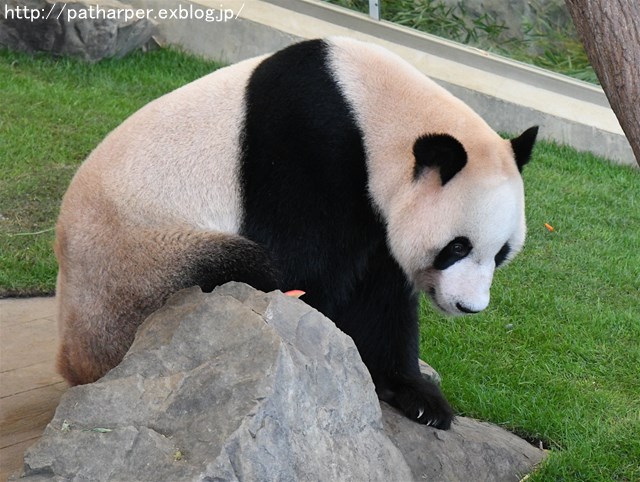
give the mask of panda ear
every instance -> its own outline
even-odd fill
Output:
[[[515,156],[515,160],[519,171],[522,172],[524,165],[527,164],[530,158],[537,135],[538,131],[538,126],[533,126],[525,131],[518,137],[510,141]]]
[[[419,137],[415,142],[413,148],[413,153],[416,161],[414,169],[414,179],[418,178],[425,168],[438,168],[440,173],[441,183],[443,186],[455,176],[467,163],[467,154],[461,143],[453,137],[447,134],[429,134]]]

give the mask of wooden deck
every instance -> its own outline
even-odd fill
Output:
[[[0,300],[0,481],[6,481],[11,474],[21,469],[24,450],[39,439],[45,427],[52,418],[61,396],[68,387],[55,370],[55,356],[58,336],[53,298]]]

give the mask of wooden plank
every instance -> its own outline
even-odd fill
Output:
[[[54,414],[60,398],[68,386],[55,371],[55,355],[57,348],[57,326],[55,320],[55,298],[37,298],[28,300],[20,299],[0,300],[0,482],[7,480],[9,476],[22,468],[24,451],[38,440]]]
[[[4,372],[30,366],[44,362],[54,363],[58,333],[55,321],[50,318],[44,318],[31,321],[17,323],[2,327],[0,339],[0,372]]]
[[[6,482],[10,476],[14,473],[22,470],[23,466],[24,453],[26,449],[35,444],[41,437],[37,437],[32,439],[28,440],[0,449],[0,482]]]
[[[19,299],[0,299],[0,330],[7,326],[26,321],[31,321],[47,317],[56,317],[56,312],[55,297],[38,297],[40,298]]]
[[[14,395],[34,389],[52,385],[63,381],[62,377],[56,372],[53,353],[50,360],[25,367],[0,373],[0,398]]]
[[[51,421],[61,397],[68,387],[64,381],[56,384],[32,390],[0,399],[0,449],[14,445],[40,436],[47,424]]]

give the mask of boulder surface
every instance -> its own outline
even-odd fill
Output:
[[[72,388],[66,393],[40,441],[26,452],[22,477],[31,480],[201,480],[205,481],[300,480],[396,480],[518,480],[543,458],[543,452],[495,426],[460,417],[447,433],[414,423],[377,400],[372,380],[352,341],[329,320],[303,302],[276,292],[266,294],[239,283],[229,283],[207,295],[196,288],[180,291],[144,322],[123,362],[95,383]]]
[[[55,2],[51,0],[8,0],[0,13],[0,45],[9,49],[31,53],[38,52],[46,52],[56,55],[69,55],[93,62],[104,58],[121,57],[138,48],[146,46],[150,41],[156,26],[152,20],[140,15],[142,11],[115,0],[72,0],[65,2]]]

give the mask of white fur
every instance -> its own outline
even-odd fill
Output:
[[[507,240],[512,248],[510,258],[522,247],[525,233],[523,186],[510,143],[502,139],[469,107],[395,55],[379,47],[344,38],[333,38],[331,68],[363,131],[369,173],[369,191],[372,201],[386,220],[389,244],[394,257],[418,288],[436,292],[435,303],[448,314],[461,314],[457,302],[474,312],[486,308],[495,265],[494,257]],[[415,160],[412,152],[413,144],[419,136],[431,133],[447,133],[460,141],[468,155],[468,164],[443,187],[437,170],[426,171],[416,183],[413,179]],[[457,236],[466,236],[472,241],[473,249],[469,257],[438,273],[431,269],[435,257],[441,249]]]
[[[494,267],[490,261],[481,263],[469,258],[465,258],[444,271],[440,284],[436,289],[436,294],[440,293],[440,304],[444,304],[445,311],[455,313],[458,303],[473,311],[482,311],[488,306],[490,298],[490,289],[493,277]]]
[[[77,176],[82,177],[84,171],[100,174],[102,188],[121,214],[137,225],[147,226],[170,225],[187,225],[192,228],[237,234],[242,219],[240,194],[238,186],[239,135],[242,129],[244,102],[244,91],[251,72],[264,57],[259,57],[215,72],[191,83],[149,104],[133,115],[110,134],[81,167]]]

